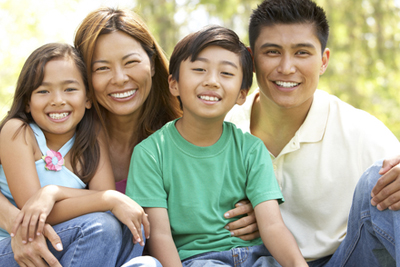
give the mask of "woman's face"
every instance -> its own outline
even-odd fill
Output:
[[[136,114],[141,108],[148,96],[152,85],[152,77],[154,74],[154,68],[147,54],[138,41],[124,32],[119,31],[106,34],[104,34],[99,37],[96,43],[91,67],[92,71],[92,82],[94,90],[98,103],[112,114],[122,116],[126,116]]]

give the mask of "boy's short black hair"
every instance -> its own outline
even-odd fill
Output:
[[[207,26],[196,32],[189,34],[180,41],[176,45],[170,59],[170,63],[169,72],[176,81],[179,81],[179,71],[181,63],[189,58],[193,62],[196,60],[200,52],[207,47],[215,45],[230,51],[238,55],[240,59],[240,63],[243,71],[243,78],[241,86],[241,89],[248,89],[251,87],[253,78],[253,71],[252,58],[250,53],[244,44],[240,40],[235,32],[227,28],[215,25]]]
[[[321,44],[322,52],[325,50],[329,34],[329,27],[325,12],[322,8],[318,6],[311,0],[264,0],[253,12],[250,18],[249,29],[249,40],[252,51],[254,51],[255,43],[260,34],[262,28],[266,26],[271,26],[277,24],[287,24],[310,23],[315,26],[315,33]]]

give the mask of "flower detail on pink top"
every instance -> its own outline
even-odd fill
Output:
[[[55,171],[59,171],[61,170],[63,165],[64,165],[64,160],[60,152],[57,152],[52,150],[48,150],[47,153],[47,155],[42,157],[46,164],[45,167],[46,170]]]

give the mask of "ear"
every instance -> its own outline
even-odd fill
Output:
[[[244,103],[245,103],[246,97],[249,91],[249,89],[241,89],[240,91],[237,99],[236,104],[241,105]]]
[[[254,58],[254,56],[252,51],[250,47],[246,47],[249,52],[250,52],[253,64],[252,63],[253,67],[253,73],[255,73]]]
[[[154,54],[150,60],[151,68],[151,76],[153,77],[155,74],[155,56]]]
[[[26,104],[25,109],[25,111],[26,113],[30,113],[30,101]]]
[[[322,64],[320,69],[320,73],[318,74],[322,75],[326,70],[328,66],[330,56],[330,52],[329,48],[326,48],[323,53],[322,58]]]
[[[172,74],[170,74],[168,78],[169,87],[170,91],[173,96],[179,96],[179,87],[178,83],[172,76]]]
[[[92,101],[87,98],[86,100],[85,107],[86,109],[90,109],[92,106]]]

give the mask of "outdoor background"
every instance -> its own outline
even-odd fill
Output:
[[[4,117],[11,103],[17,77],[27,56],[40,45],[50,42],[66,42],[72,44],[74,33],[80,22],[89,12],[103,5],[107,6],[129,8],[141,15],[169,57],[176,42],[188,33],[199,29],[208,24],[218,24],[235,30],[246,44],[248,44],[247,33],[248,20],[251,12],[261,0],[135,0],[125,1],[75,0],[0,0],[0,118]],[[331,30],[328,46],[331,50],[331,57],[327,72],[321,77],[319,88],[329,92],[358,108],[365,110],[382,120],[400,140],[400,0],[316,0],[326,11],[330,24]]]

